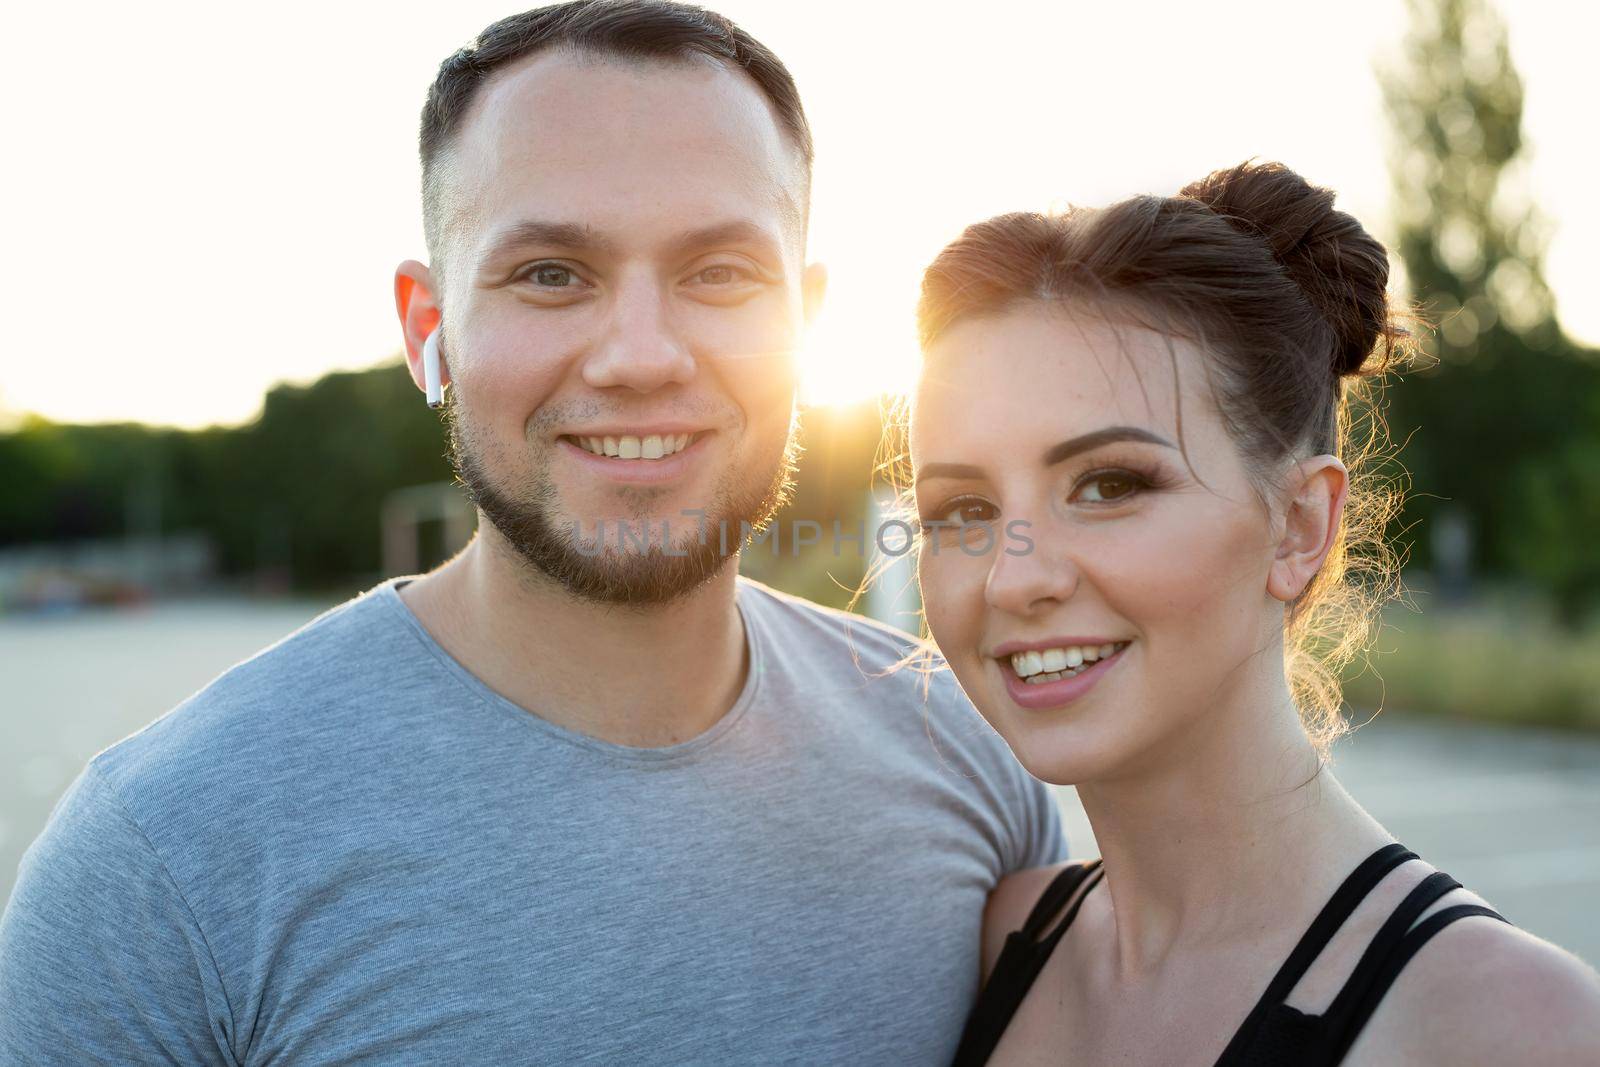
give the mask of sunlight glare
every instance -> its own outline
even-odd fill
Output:
[[[806,406],[846,405],[884,393],[900,393],[911,389],[920,360],[904,304],[873,307],[868,301],[841,302],[840,306],[824,307],[809,330],[800,353],[801,399]]]

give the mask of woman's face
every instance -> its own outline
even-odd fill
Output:
[[[919,553],[919,576],[929,629],[967,693],[1031,773],[1047,781],[1068,783],[1113,777],[1183,748],[1184,738],[1208,713],[1251,687],[1283,683],[1282,605],[1266,588],[1274,554],[1273,525],[1215,408],[1198,351],[1185,341],[1057,306],[1027,305],[998,316],[960,321],[930,347],[914,401],[910,442],[921,520],[990,524],[992,537],[975,528],[928,530]]]

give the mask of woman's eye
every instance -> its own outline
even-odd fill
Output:
[[[1074,498],[1092,503],[1106,503],[1118,501],[1129,497],[1147,485],[1144,479],[1128,471],[1108,471],[1092,475],[1080,484],[1080,490]]]
[[[998,517],[998,510],[990,503],[980,500],[955,501],[936,516],[934,521],[943,526],[952,527],[975,523],[991,523]]]

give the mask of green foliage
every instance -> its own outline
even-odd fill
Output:
[[[261,415],[226,456],[236,481],[234,507],[218,518],[230,533],[227,543],[241,553],[252,543],[256,565],[288,567],[299,584],[317,585],[338,582],[354,575],[375,573],[380,567],[379,514],[382,498],[394,489],[451,478],[439,417],[424,405],[404,365],[396,364],[371,371],[328,375],[309,387],[280,386],[269,392]]]
[[[847,406],[809,408],[801,415],[801,440],[805,450],[799,461],[794,494],[774,521],[785,540],[751,545],[740,559],[741,572],[773,586],[831,607],[846,608],[866,573],[874,545],[868,502],[874,457],[884,430],[878,399]],[[815,522],[820,529],[816,543],[796,551],[791,537],[801,521]],[[841,533],[836,547],[834,532],[835,521]],[[847,539],[863,534],[862,545]]]
[[[135,425],[59,425],[34,417],[0,440],[0,545],[189,530],[205,531],[215,540],[225,575],[278,570],[302,588],[338,584],[379,572],[378,512],[383,496],[393,489],[451,478],[440,420],[422,404],[404,365],[396,362],[366,371],[330,374],[308,387],[281,385],[268,393],[261,416],[246,426],[188,432]]]
[[[1600,435],[1578,436],[1523,473],[1514,497],[1525,535],[1512,544],[1513,559],[1519,570],[1535,579],[1542,587],[1558,591],[1555,599],[1565,621],[1575,622],[1586,607],[1600,601],[1600,467]]]
[[[1532,604],[1493,594],[1470,609],[1415,611],[1396,604],[1385,615],[1385,625],[1371,662],[1352,670],[1342,685],[1352,721],[1360,723],[1374,711],[1447,715],[1526,725],[1536,724],[1588,730],[1600,729],[1600,618],[1578,627],[1560,625],[1552,615]]]
[[[1430,363],[1388,393],[1392,438],[1409,443],[1398,459],[1411,472],[1413,495],[1398,526],[1420,534],[1410,559],[1430,563],[1427,533],[1443,506],[1464,510],[1475,536],[1475,564],[1481,572],[1537,585],[1556,599],[1571,620],[1600,592],[1593,545],[1600,536],[1594,458],[1600,445],[1600,361],[1563,337],[1542,272],[1543,228],[1523,194],[1522,83],[1512,65],[1504,27],[1485,0],[1410,0],[1412,27],[1404,45],[1404,61],[1382,79],[1396,144],[1393,168],[1398,241],[1411,289],[1434,328],[1424,336]]]
[[[130,508],[128,496],[160,477],[159,473],[180,444],[182,433],[134,424],[110,424],[94,426],[62,425],[29,416],[17,431],[0,437],[0,545],[34,541],[63,540],[137,532],[128,528],[144,518],[137,507]]]
[[[246,426],[188,432],[135,425],[59,425],[34,417],[0,441],[0,545],[113,537],[134,533],[202,531],[214,539],[223,575],[274,575],[299,588],[359,588],[381,572],[379,509],[392,489],[452,479],[440,418],[424,405],[403,363],[363,371],[331,374],[308,386],[281,385],[268,393],[260,417]],[[870,472],[882,425],[874,400],[854,407],[805,411],[802,420],[803,453],[795,493],[780,517],[784,541],[752,550],[745,570],[770,583],[841,607],[864,572],[866,555],[847,542],[837,558],[831,551],[833,521],[852,534],[865,519]],[[819,523],[823,540],[796,554],[789,538],[798,519]]]

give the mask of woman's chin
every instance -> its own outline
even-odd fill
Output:
[[[1006,742],[1019,762],[1031,775],[1049,784],[1069,786],[1113,776],[1118,768],[1126,764],[1129,758],[1126,724],[1100,724],[1090,719],[1076,719],[1064,716],[1045,716],[1012,707],[1001,715],[990,715],[988,709],[980,709]]]
[[[1067,786],[1114,777],[1134,760],[1152,725],[1144,716],[1129,713],[1131,707],[1146,706],[1144,701],[1124,690],[1108,701],[1104,685],[1082,694],[1071,694],[1060,706],[1024,707],[1014,698],[1010,684],[998,670],[983,669],[992,665],[956,664],[955,674],[977,709],[1005,741],[1020,764],[1033,776],[1049,784]]]
[[[1114,770],[1119,761],[1097,759],[1082,751],[1064,752],[1055,747],[1031,751],[1013,746],[1013,751],[1024,768],[1034,777],[1045,783],[1058,786],[1075,786],[1104,778]]]

